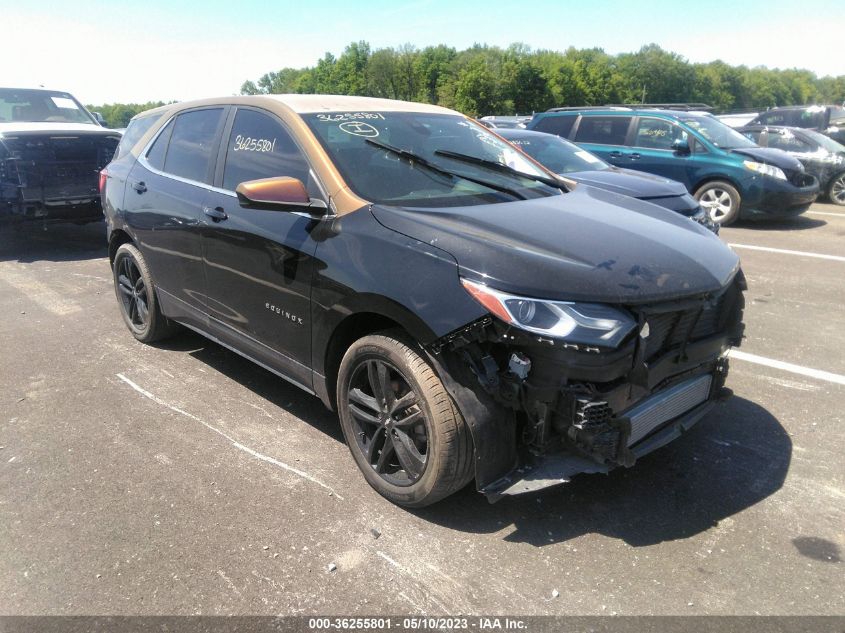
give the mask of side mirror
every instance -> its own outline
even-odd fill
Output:
[[[690,154],[690,147],[689,142],[685,139],[679,138],[674,140],[671,146],[673,151],[680,154]]]
[[[322,200],[310,198],[304,184],[298,179],[290,177],[274,177],[243,182],[237,186],[236,193],[241,207],[261,209],[289,211],[304,211],[316,216],[325,215],[328,207]]]
[[[107,127],[106,121],[100,112],[92,112],[92,114],[97,122],[103,127]]]

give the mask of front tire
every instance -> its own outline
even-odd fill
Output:
[[[178,331],[178,326],[163,315],[160,310],[155,290],[155,285],[145,260],[138,248],[131,243],[121,245],[116,251],[112,267],[115,291],[123,319],[132,334],[138,341],[149,344],[173,335]]]
[[[845,206],[845,171],[835,176],[831,179],[827,189],[827,196],[831,203],[841,206]]]
[[[378,493],[398,505],[415,508],[427,506],[455,492],[467,484],[473,477],[473,450],[470,432],[435,371],[415,350],[415,345],[395,331],[363,337],[355,342],[343,357],[338,374],[337,397],[339,416],[344,436],[355,461],[369,483]]]
[[[712,181],[703,185],[694,193],[694,197],[700,202],[702,207],[714,223],[724,226],[731,224],[738,219],[741,200],[739,192],[729,183],[722,181]]]

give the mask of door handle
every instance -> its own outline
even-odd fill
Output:
[[[630,158],[633,160],[637,160],[641,158],[641,154],[636,152],[630,154]]]
[[[223,208],[218,206],[218,207],[211,208],[206,206],[203,209],[204,214],[210,217],[213,221],[218,222],[227,219],[228,216]]]
[[[142,194],[146,192],[147,188],[144,182],[142,181],[137,181],[139,182],[134,182],[132,183],[132,187],[138,194]]]
[[[621,158],[623,154],[619,151],[611,151],[609,154],[610,157],[617,158]]]

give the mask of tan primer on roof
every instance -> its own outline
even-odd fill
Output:
[[[130,151],[136,158],[150,140],[172,116],[179,112],[199,107],[237,105],[247,105],[271,111],[282,119],[296,138],[331,198],[337,214],[342,215],[356,210],[371,203],[353,193],[319,142],[299,114],[318,112],[330,112],[387,111],[437,113],[463,116],[458,112],[434,105],[375,98],[338,95],[311,95],[292,94],[288,95],[263,95],[210,98],[167,105],[136,115],[140,117],[156,112],[162,112],[160,120],[148,130]]]

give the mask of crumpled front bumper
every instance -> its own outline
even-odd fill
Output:
[[[631,430],[627,440],[629,449],[634,458],[638,459],[676,439],[689,430],[713,408],[719,399],[730,393],[724,387],[729,362],[723,355],[713,371],[686,378],[651,394],[618,414],[618,418],[624,420]],[[517,495],[536,491],[570,481],[577,474],[607,473],[618,465],[599,462],[571,451],[564,450],[537,456],[528,456],[519,467],[481,490],[492,503],[506,496]]]

